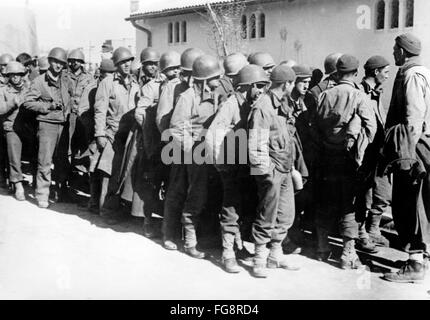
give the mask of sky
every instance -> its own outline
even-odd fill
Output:
[[[34,12],[35,16],[39,47],[42,55],[53,47],[58,46],[68,49],[82,47],[87,58],[91,52],[91,61],[99,62],[101,46],[105,39],[113,39],[114,45],[135,46],[135,29],[125,18],[131,15],[131,2],[137,2],[137,11],[133,13],[159,10],[198,4],[208,2],[213,2],[221,0],[55,0],[0,0],[0,6],[26,6]]]

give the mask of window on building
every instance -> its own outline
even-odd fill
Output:
[[[391,9],[391,28],[398,28],[399,26],[399,0],[392,0]]]
[[[252,14],[250,18],[250,38],[252,39],[256,38],[256,18],[255,14]]]
[[[260,16],[259,34],[260,39],[265,37],[265,14],[263,13],[261,13]]]
[[[247,37],[247,19],[246,15],[243,15],[241,19],[241,34],[243,39],[246,39]]]
[[[406,3],[406,10],[405,23],[405,27],[412,27],[414,24],[414,0],[407,0]]]
[[[182,42],[187,42],[187,25],[186,21],[183,21],[182,24]]]
[[[180,24],[181,23],[177,22],[175,24],[175,41],[176,43],[180,42]]]
[[[174,24],[170,23],[168,25],[168,43],[172,43],[173,41],[173,25]]]
[[[376,12],[377,13],[376,20],[376,29],[379,30],[384,29],[385,25],[385,1],[382,0],[377,3]]]

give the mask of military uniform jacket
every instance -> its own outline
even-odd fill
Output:
[[[217,110],[218,102],[213,94],[207,91],[200,93],[195,84],[194,86],[188,89],[180,95],[172,116],[170,126],[170,131],[174,142],[180,145],[185,152],[191,152],[195,143],[201,141],[204,133],[203,129],[208,129],[215,113]]]
[[[266,93],[261,95],[252,105],[248,120],[249,135],[248,148],[249,158],[251,170],[251,174],[256,175],[270,174],[275,168],[279,171],[285,173],[291,171],[293,164],[293,141],[290,134],[287,122],[287,116],[282,108],[282,102],[281,98],[275,99]]]
[[[429,135],[430,133],[430,79],[430,70],[421,65],[418,57],[413,57],[400,68],[397,74],[394,84],[392,97],[387,117],[386,126],[386,130],[398,124],[403,123],[411,127],[410,129],[414,142],[417,143],[422,133]]]
[[[183,81],[179,78],[174,78],[166,83],[162,88],[160,94],[156,117],[156,123],[160,133],[162,133],[169,128],[172,115],[180,94],[181,94],[189,88],[188,82]]]
[[[247,139],[246,132],[248,125],[247,123],[250,110],[250,107],[241,93],[234,93],[228,97],[228,99],[222,103],[218,109],[206,135],[205,141],[208,147],[208,150],[213,158],[215,165],[218,170],[225,170],[227,164],[246,164],[247,160],[247,154],[245,154],[245,163],[239,163],[240,158],[239,151],[247,150]],[[227,141],[226,136],[230,133],[233,133],[239,129],[243,130],[245,141],[241,140],[235,141],[234,148],[233,150],[230,145],[224,143]],[[232,140],[227,140],[230,144]],[[235,153],[233,158],[231,153]],[[239,144],[244,144],[243,146]]]
[[[70,95],[68,89],[68,79],[62,72],[56,81],[51,77],[49,71],[44,74],[37,77],[32,83],[29,90],[24,97],[24,107],[27,109],[38,113],[37,119],[38,121],[54,123],[65,123],[67,120],[70,113]],[[61,109],[55,110],[48,110],[53,103],[61,104]]]
[[[5,131],[13,131],[14,123],[19,111],[19,108],[24,100],[25,93],[28,88],[25,83],[21,88],[17,88],[11,85],[4,86],[0,88],[0,115],[4,115],[3,127]]]
[[[67,74],[69,86],[69,93],[71,97],[71,112],[76,114],[80,116],[85,110],[79,110],[80,101],[83,95],[84,91],[88,86],[92,86],[96,82],[90,73],[83,71],[78,75],[76,75],[72,72],[70,70]]]
[[[156,119],[157,109],[161,88],[165,79],[159,77],[150,81],[141,88],[140,96],[135,113],[135,119],[142,128],[143,148],[148,159],[158,155],[160,153],[161,143],[161,136],[156,124]]]
[[[104,136],[108,137],[111,142],[115,140],[115,135],[118,133],[124,134],[126,137],[134,120],[134,110],[137,104],[139,93],[139,87],[135,80],[130,76],[130,82],[127,86],[122,76],[117,71],[113,75],[108,76],[100,82],[96,95],[96,101],[94,106],[95,128],[95,137]]]

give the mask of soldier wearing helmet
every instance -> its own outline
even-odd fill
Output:
[[[294,165],[294,142],[288,126],[288,113],[285,107],[284,97],[291,88],[291,83],[295,78],[295,74],[290,68],[282,70],[285,66],[280,66],[272,71],[272,84],[269,91],[261,94],[257,100],[252,106],[248,120],[249,135],[248,150],[251,172],[256,181],[259,197],[256,216],[252,230],[255,246],[255,253],[252,274],[256,278],[264,278],[268,276],[266,268],[282,268],[290,270],[297,270],[297,267],[283,259],[282,243],[294,220],[295,212],[294,191],[291,173]],[[270,247],[269,253],[267,247],[268,243]]]
[[[88,168],[86,168],[90,175],[90,198],[87,204],[87,209],[91,212],[97,213],[99,211],[100,185],[101,184],[99,176],[94,170],[98,160],[96,153],[96,144],[94,140],[94,107],[97,90],[101,81],[107,77],[111,77],[116,70],[113,61],[109,59],[102,60],[98,69],[101,75],[94,81],[89,84],[84,90],[81,97],[78,108],[82,113],[80,118],[85,128],[88,128],[88,137],[92,139],[88,149],[90,153],[89,156],[90,163]]]
[[[38,165],[36,179],[36,199],[40,208],[47,208],[49,204],[48,200],[51,181],[51,166],[54,159],[54,178],[56,182],[55,191],[59,201],[63,201],[67,199],[68,192],[66,182],[70,168],[68,157],[68,151],[69,147],[68,138],[68,132],[67,128],[70,111],[70,97],[68,79],[62,72],[67,67],[67,55],[64,49],[56,47],[51,50],[48,55],[49,67],[48,71],[44,74],[37,77],[32,84],[24,99],[24,107],[36,113],[39,125],[38,128],[39,146],[38,153]],[[57,156],[53,158],[54,152]]]
[[[319,95],[326,90],[332,88],[337,84],[338,80],[338,74],[336,68],[336,64],[338,60],[342,55],[341,53],[332,53],[326,57],[325,62],[324,60],[325,74],[328,76],[324,80],[311,89],[310,87],[310,92],[314,99],[313,105],[317,105]]]
[[[256,200],[257,196],[253,191],[254,183],[249,174],[249,168],[246,160],[248,154],[241,155],[240,151],[247,147],[247,136],[246,132],[248,116],[251,106],[270,83],[266,73],[261,67],[254,65],[247,65],[246,59],[244,65],[239,71],[225,67],[225,72],[234,73],[237,89],[220,106],[210,126],[205,138],[207,149],[212,158],[216,168],[220,175],[223,186],[223,200],[220,218],[223,250],[221,263],[225,271],[229,273],[237,273],[241,270],[238,266],[234,249],[235,244],[241,253],[246,253],[243,247],[241,239],[241,231],[247,230],[240,230],[239,223],[242,222],[242,227],[247,221],[255,218]],[[227,145],[235,135],[240,139],[234,146]],[[224,153],[220,150],[226,150],[234,154]]]
[[[22,105],[25,92],[28,90],[27,84],[24,80],[24,77],[27,72],[26,68],[19,62],[12,61],[7,64],[5,73],[9,79],[9,83],[7,85],[0,88],[0,115],[4,115],[3,129],[6,137],[9,160],[9,181],[14,185],[15,198],[19,201],[25,201],[25,195],[22,182],[24,180],[21,168],[21,163],[22,141],[14,129],[14,125],[19,109]]]
[[[236,85],[239,72],[245,65],[249,64],[246,58],[243,54],[239,53],[234,53],[224,58],[223,66],[225,71],[225,75],[221,78],[220,83],[220,93],[226,97],[227,97],[234,92],[234,88]]]
[[[169,185],[166,197],[164,214],[169,216],[170,221],[174,221],[179,211],[183,214],[181,219],[185,233],[185,252],[192,257],[199,259],[205,258],[205,254],[197,250],[196,225],[199,217],[205,205],[208,188],[208,166],[204,160],[200,162],[193,154],[193,150],[204,147],[203,138],[203,131],[210,123],[210,119],[218,108],[217,96],[214,92],[219,85],[219,79],[223,73],[217,58],[207,55],[203,55],[194,60],[192,70],[193,82],[192,86],[180,95],[170,122],[170,132],[174,140],[168,144],[179,150],[184,155],[184,159],[174,159],[170,172]],[[164,242],[169,241],[169,246],[164,246],[168,249],[173,250],[177,249],[175,243],[175,230],[164,225]],[[162,138],[164,142],[169,142],[169,134],[163,134]]]
[[[118,187],[117,183],[120,170],[122,157],[124,153],[124,149],[128,134],[132,127],[134,122],[133,115],[139,95],[139,87],[135,79],[131,74],[131,63],[134,58],[130,51],[127,48],[119,47],[113,53],[112,59],[116,69],[112,76],[108,76],[100,82],[96,95],[96,99],[94,107],[95,133],[97,148],[100,154],[97,160],[97,166],[94,170],[98,176],[98,180],[101,185],[101,189],[99,201],[99,209],[101,214],[113,214],[115,209],[117,209],[119,204],[119,198],[115,196]],[[105,200],[112,200],[112,206],[104,208]]]
[[[126,154],[123,163],[127,164],[120,179],[121,183],[131,183],[131,187],[125,187],[121,195],[122,198],[132,202],[132,206],[131,215],[138,217],[144,217],[143,226],[143,235],[151,239],[154,235],[152,213],[162,214],[162,204],[159,196],[162,180],[162,167],[160,151],[161,149],[161,137],[156,125],[155,121],[159,98],[165,79],[170,80],[178,77],[179,73],[180,55],[175,51],[169,51],[160,56],[155,50],[148,48],[142,51],[141,57],[145,79],[145,81],[140,77],[141,83],[144,83],[140,90],[140,97],[134,114],[135,116],[136,124],[129,135],[127,150],[135,150],[137,144],[141,147],[135,152],[130,152]],[[159,64],[161,73],[157,72]]]
[[[254,64],[262,67],[266,72],[269,78],[272,71],[276,64],[275,63],[272,57],[269,53],[263,52],[257,52],[252,54],[251,54],[248,59],[248,60],[250,64]]]
[[[140,55],[141,68],[138,70],[137,77],[138,82],[141,88],[142,87],[151,80],[158,77],[159,69],[159,65],[160,55],[154,48],[149,47],[144,49],[143,49]]]
[[[8,166],[7,151],[7,143],[3,131],[3,127],[2,123],[4,118],[0,116],[0,187],[9,188],[8,178],[8,174],[7,170]],[[0,57],[0,87],[8,84],[8,80],[6,74],[6,68],[8,63],[15,59],[9,54],[2,54]]]
[[[169,128],[170,120],[178,98],[181,93],[182,93],[190,87],[192,78],[191,76],[192,72],[192,66],[195,60],[196,59],[204,54],[204,52],[197,48],[188,48],[180,55],[180,64],[181,72],[179,76],[171,79],[163,86],[160,96],[156,118],[157,127],[161,133]]]
[[[41,75],[45,73],[48,69],[49,67],[48,58],[45,56],[38,58],[37,62],[39,71],[39,75]]]
[[[67,59],[69,68],[67,74],[69,86],[69,91],[71,98],[71,113],[69,119],[69,130],[70,148],[69,152],[73,160],[77,154],[78,155],[87,149],[90,139],[92,139],[89,128],[85,126],[81,119],[82,114],[87,110],[80,110],[79,107],[81,98],[86,87],[91,86],[95,81],[90,73],[84,69],[85,59],[84,53],[79,49],[74,49],[69,52]]]

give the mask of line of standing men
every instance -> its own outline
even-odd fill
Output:
[[[185,253],[199,259],[206,257],[198,248],[197,228],[208,199],[214,191],[207,188],[212,167],[216,167],[224,188],[220,220],[222,239],[222,265],[227,272],[236,273],[241,271],[236,259],[236,252],[243,250],[242,236],[249,230],[255,245],[252,275],[261,278],[268,277],[267,268],[300,269],[284,258],[283,247],[289,230],[303,211],[314,223],[319,261],[327,261],[330,255],[328,237],[337,221],[344,245],[340,262],[343,269],[355,269],[362,266],[355,248],[372,253],[377,251],[377,245],[389,245],[378,229],[382,213],[386,212],[392,198],[393,216],[402,242],[411,255],[399,272],[386,274],[386,280],[405,282],[422,280],[425,272],[424,254],[427,250],[426,197],[421,196],[427,189],[427,119],[429,70],[419,64],[420,41],[410,34],[398,36],[394,50],[396,64],[401,67],[396,78],[387,124],[380,98],[382,85],[388,77],[389,63],[383,56],[372,56],[365,64],[365,77],[359,86],[355,82],[360,63],[353,55],[332,53],[324,62],[328,77],[321,82],[314,80],[311,68],[288,61],[277,66],[269,54],[260,52],[246,56],[236,53],[224,58],[224,72],[218,59],[193,48],[181,54],[171,50],[161,55],[149,47],[141,53],[142,67],[134,76],[131,71],[132,53],[126,48],[115,49],[110,60],[102,61],[103,76],[97,83],[83,70],[84,56],[78,49],[68,54],[61,48],[52,49],[48,57],[49,67],[46,73],[35,78],[22,98],[19,90],[24,73],[20,65],[8,64],[6,74],[9,79],[0,106],[0,112],[8,114],[4,129],[11,150],[19,138],[9,126],[21,107],[36,114],[38,145],[36,196],[39,208],[48,208],[53,164],[54,198],[63,201],[68,199],[68,181],[73,160],[88,154],[91,197],[87,207],[115,219],[121,198],[132,202],[132,215],[144,216],[144,235],[154,237],[153,213],[163,215],[163,247],[176,251],[182,228]],[[22,156],[10,150],[11,180],[15,185],[17,200],[24,200],[25,196],[15,169]],[[168,162],[170,151],[180,150],[179,156]],[[231,136],[239,138],[239,143],[231,145]],[[390,173],[394,177],[391,197]],[[198,150],[206,161],[196,156]],[[317,85],[309,89],[311,80]],[[303,190],[302,177],[307,180]]]

